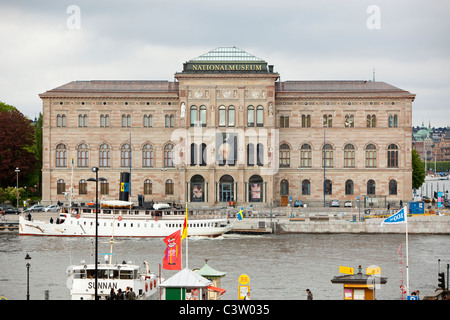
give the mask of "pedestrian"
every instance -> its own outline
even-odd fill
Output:
[[[388,203],[387,205],[387,209],[389,212],[390,208],[390,203]]]
[[[306,289],[307,296],[307,300],[313,300],[313,296],[312,292],[308,289]]]
[[[244,300],[250,300],[250,293],[249,290],[244,298]]]
[[[32,219],[31,214],[32,213],[29,213],[28,216],[28,220],[31,221],[31,217]]]
[[[124,300],[129,300],[129,287],[126,287],[126,289],[124,295]]]
[[[50,221],[50,223],[53,224],[53,218],[51,216]]]
[[[134,293],[132,287],[130,287],[129,295],[128,300],[136,300],[136,296],[135,291]]]
[[[403,206],[403,202],[404,201],[400,200],[400,210]]]
[[[114,288],[111,288],[109,300],[117,300],[117,298],[116,294],[114,290]]]
[[[118,291],[117,296],[117,300],[124,300],[124,295],[121,288],[119,288]]]

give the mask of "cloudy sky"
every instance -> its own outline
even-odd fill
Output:
[[[413,105],[413,126],[431,122],[432,126],[450,126],[450,43],[448,34],[450,30],[450,0],[421,1],[411,0],[363,0],[347,1],[325,0],[230,0],[224,1],[202,0],[156,0],[98,1],[70,0],[47,1],[0,0],[0,101],[16,106],[23,113],[33,119],[42,111],[42,104],[38,94],[74,80],[173,80],[174,73],[181,71],[183,63],[220,46],[236,46],[274,65],[275,71],[280,73],[282,81],[291,80],[371,80],[374,68],[376,81],[383,81],[416,94],[416,99]]]

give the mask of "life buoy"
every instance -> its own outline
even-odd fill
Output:
[[[79,219],[81,217],[79,216],[81,215],[77,214],[75,215],[76,219]]]
[[[159,220],[157,216],[156,218],[155,216],[154,221],[158,221]]]
[[[120,214],[117,219],[119,220],[117,221],[121,221],[122,220],[122,216]]]

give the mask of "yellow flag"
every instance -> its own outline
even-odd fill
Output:
[[[183,227],[181,239],[182,240],[187,237],[188,230],[186,229],[188,229],[187,222],[188,215],[187,204],[186,205],[186,210],[184,222]]]

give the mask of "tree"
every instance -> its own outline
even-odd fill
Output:
[[[425,180],[425,172],[424,165],[422,162],[418,153],[414,148],[412,151],[412,187],[413,189],[417,189],[421,187]]]
[[[37,165],[37,161],[32,149],[34,141],[34,129],[30,120],[26,118],[23,114],[13,107],[2,103],[0,105],[0,122],[2,125],[0,132],[0,187],[4,187],[16,185],[16,166],[20,169],[19,179],[22,179],[34,171]]]

